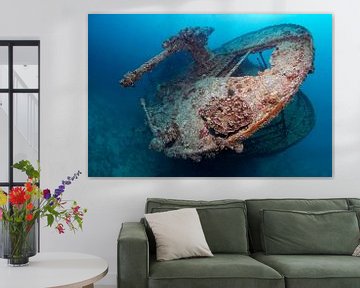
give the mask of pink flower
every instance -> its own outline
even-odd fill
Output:
[[[57,229],[59,234],[63,234],[65,230],[63,226],[63,224],[59,223],[55,228]]]
[[[3,216],[3,212],[1,207],[0,209],[0,220],[2,220]]]
[[[75,215],[79,214],[79,212],[80,206],[74,206],[76,207],[72,207],[73,213]]]
[[[68,226],[71,222],[71,215],[69,214],[67,214],[65,218],[66,223]]]

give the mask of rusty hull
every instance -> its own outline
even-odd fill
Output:
[[[168,82],[159,86],[157,97],[162,101],[145,103],[142,99],[142,105],[146,113],[147,120],[154,137],[150,144],[150,148],[163,152],[169,157],[189,159],[199,161],[204,157],[211,157],[225,149],[231,149],[239,153],[243,151],[243,142],[278,115],[291,100],[309,73],[313,71],[314,50],[312,37],[309,31],[301,26],[290,24],[284,24],[269,27],[243,35],[212,51],[206,49],[207,39],[214,29],[207,27],[186,28],[163,43],[164,51],[133,71],[126,74],[120,82],[123,87],[133,86],[138,79],[145,73],[150,71],[160,62],[175,52],[184,51],[189,51],[194,59],[193,67],[186,76]],[[274,47],[270,60],[270,67],[260,72],[255,76],[232,77],[234,71],[250,53],[257,53]]]

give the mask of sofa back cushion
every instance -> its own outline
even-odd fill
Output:
[[[273,255],[288,254],[286,255],[309,254],[349,255],[353,255],[352,254],[359,243],[359,236],[360,236],[357,217],[355,212],[344,210],[336,211],[314,212],[293,211],[283,210],[262,210],[262,236],[263,248],[266,254]]]
[[[166,199],[152,198],[147,200],[146,209],[146,213],[151,213],[162,212],[184,208],[196,208],[199,216],[205,237],[210,249],[214,253],[228,253],[247,254],[249,253],[249,249],[247,233],[247,215],[245,202],[241,200],[227,200],[205,201],[182,200]],[[148,228],[149,241],[153,242],[154,240],[150,230]],[[149,244],[154,248],[154,243]]]
[[[352,206],[360,206],[360,198],[348,198],[347,201],[348,201],[348,205],[351,207]]]
[[[263,251],[261,243],[261,210],[269,209],[276,210],[287,210],[310,211],[319,211],[342,210],[348,210],[348,205],[346,199],[256,199],[252,200],[246,200],[247,211],[248,215],[249,231],[250,241],[251,247],[253,252]]]
[[[360,229],[360,199],[356,198],[348,198],[347,201],[348,199],[349,210],[351,211],[355,211],[357,215],[359,227]]]

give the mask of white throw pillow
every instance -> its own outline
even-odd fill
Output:
[[[355,249],[352,255],[353,256],[360,257],[360,243]]]
[[[144,215],[155,237],[156,242],[157,260],[161,261],[192,257],[213,256],[206,241],[198,214],[195,208],[187,208],[171,211],[158,213],[146,214]]]

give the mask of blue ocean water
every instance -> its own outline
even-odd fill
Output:
[[[224,15],[188,14],[183,15],[171,14],[141,15],[91,14],[88,18],[88,91],[89,95],[88,102],[89,107],[88,124],[88,177],[190,177],[195,176],[234,177],[332,177],[332,14],[228,14]],[[218,154],[214,159],[205,159],[199,163],[189,160],[171,159],[160,153],[149,149],[149,143],[152,138],[151,132],[146,124],[144,111],[140,105],[140,98],[152,95],[155,78],[150,75],[143,77],[134,88],[122,88],[118,83],[126,72],[133,70],[155,55],[162,51],[161,43],[185,27],[200,26],[212,26],[215,30],[209,39],[208,45],[210,49],[216,48],[228,41],[245,33],[257,30],[267,26],[287,23],[298,24],[307,28],[313,35],[315,49],[315,73],[309,75],[300,88],[310,100],[314,108],[316,119],[315,127],[303,140],[281,152],[261,157],[241,157],[237,154],[228,152]],[[178,69],[175,64],[168,69]]]

